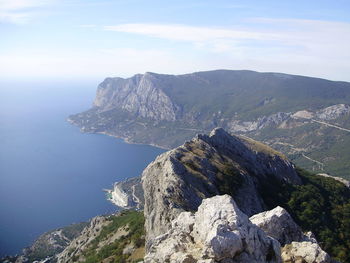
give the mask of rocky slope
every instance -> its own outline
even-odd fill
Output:
[[[266,205],[259,192],[259,182],[264,181],[269,181],[272,177],[279,181],[300,184],[301,182],[292,164],[282,155],[268,147],[252,141],[231,136],[222,129],[218,128],[212,131],[210,135],[199,135],[194,139],[175,149],[161,155],[144,170],[142,177],[145,200],[146,230],[153,235],[159,235],[170,229],[171,223],[181,211],[196,211],[203,198],[225,193],[232,195],[242,211],[249,216],[266,210]]]
[[[27,263],[36,261],[45,262],[54,262],[55,255],[61,252],[69,245],[72,240],[80,235],[82,231],[89,223],[84,222],[70,225],[65,227],[53,230],[43,234],[36,239],[31,246],[24,249],[21,255],[14,257],[9,257],[6,259],[1,259],[0,262],[6,262]]]
[[[117,78],[108,78],[99,85],[93,106],[90,110],[69,117],[70,122],[80,127],[83,132],[98,132],[120,137],[134,143],[145,143],[169,149],[182,144],[197,133],[208,132],[218,125],[233,133],[240,133],[266,143],[283,152],[293,159],[297,164],[308,169],[344,177],[348,177],[350,149],[350,83],[283,74],[242,71],[216,70],[175,76],[152,73],[139,74],[127,79]]]
[[[350,189],[343,183],[331,177],[313,175],[296,168],[284,155],[263,144],[244,137],[232,136],[221,128],[216,128],[208,135],[199,135],[180,146],[157,157],[142,173],[142,183],[144,194],[144,212],[128,210],[114,215],[96,217],[84,229],[61,253],[50,258],[50,262],[136,262],[155,263],[159,262],[186,263],[237,263],[249,262],[328,263],[335,262],[330,256],[345,263],[350,261],[349,249],[350,239],[349,229],[350,225]],[[126,193],[132,193],[131,188],[140,186],[140,179],[134,178],[116,185]]]
[[[58,263],[87,262],[102,262],[106,263],[111,262],[140,262],[144,256],[144,246],[143,223],[144,222],[142,213],[133,211],[125,211],[112,215],[104,216],[100,216],[93,218],[88,226],[82,231],[81,235],[76,238],[59,254],[55,257]]]
[[[222,129],[217,127],[208,135],[200,135],[178,147],[159,156],[143,171],[142,178],[145,200],[144,212],[145,216],[146,246],[146,262],[279,262],[300,262],[330,262],[330,257],[317,243],[312,234],[305,235],[302,231],[315,231],[317,237],[321,238],[322,244],[336,255],[340,256],[346,249],[340,251],[331,249],[343,245],[342,237],[350,223],[347,219],[338,225],[333,223],[346,215],[350,200],[350,192],[348,187],[332,178],[305,174],[295,169],[294,165],[283,155],[265,145],[247,138],[232,136]],[[231,255],[225,246],[234,242],[237,250],[233,249]],[[215,196],[227,194],[233,198],[216,199]],[[345,208],[336,217],[334,213],[340,206]],[[266,238],[262,232],[273,238],[277,243]],[[326,242],[332,230],[336,234]],[[286,207],[291,215],[284,209],[276,206]],[[252,239],[258,243],[247,243]],[[294,220],[301,224],[302,228],[297,225]],[[257,250],[254,246],[259,246],[261,250]],[[230,223],[232,218],[236,218],[234,222]],[[206,202],[214,202],[208,206]],[[268,246],[271,253],[266,252]],[[257,228],[249,225],[254,224]]]

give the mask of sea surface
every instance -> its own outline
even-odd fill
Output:
[[[0,256],[19,253],[22,248],[29,245],[37,237],[44,232],[49,230],[76,222],[85,221],[94,216],[113,212],[117,208],[105,199],[103,188],[111,188],[114,182],[139,175],[150,161],[165,150],[149,146],[126,144],[122,140],[102,135],[80,133],[79,129],[66,122],[67,116],[87,109],[91,106],[98,82],[62,81],[51,81],[38,82],[23,82],[0,81]]]

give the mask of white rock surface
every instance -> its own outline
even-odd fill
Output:
[[[302,111],[298,111],[291,115],[292,118],[297,119],[301,118],[304,119],[312,119],[314,117],[314,113],[306,110],[300,110]]]
[[[166,233],[157,237],[152,243],[149,252],[145,258],[145,263],[161,263],[165,262],[180,263],[185,263],[200,262],[204,263],[215,262],[229,263],[248,262],[254,263],[275,262],[281,262],[280,253],[280,243],[267,235],[255,225],[251,223],[246,215],[240,211],[232,198],[226,194],[222,196],[217,196],[203,200],[196,213],[184,212],[179,215],[172,223],[172,228]]]
[[[282,248],[282,256],[283,262],[290,263],[326,263],[330,263],[331,261],[330,256],[324,251],[320,247],[317,243],[315,243],[304,241],[306,242],[293,242],[287,245]]]
[[[178,106],[173,103],[170,98],[166,95],[162,89],[158,88],[158,80],[153,73],[146,73],[142,75],[140,74],[128,79],[116,78],[107,78],[99,85],[94,102],[94,106],[99,108],[100,111],[107,111],[113,109],[122,109],[134,114],[139,117],[148,118],[159,120],[164,120],[173,121],[176,119],[176,115],[179,110]]]
[[[257,226],[262,229],[265,233],[279,241],[282,246],[290,243],[293,241],[304,241],[309,239],[303,233],[301,229],[294,221],[287,211],[279,206],[271,210],[260,213],[250,217],[250,221]]]
[[[342,116],[350,113],[350,106],[345,104],[336,104],[338,105],[333,105],[318,111],[316,113],[317,118],[321,119],[322,120],[331,120],[336,119]]]
[[[116,205],[116,206],[124,208],[128,208],[130,206],[131,200],[130,196],[127,195],[121,188],[118,184],[119,183],[115,183],[113,188],[114,189],[108,192],[111,194],[111,198],[110,201]]]

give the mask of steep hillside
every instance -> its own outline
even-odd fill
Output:
[[[167,148],[178,146],[198,133],[207,132],[218,126],[234,133],[239,133],[262,141],[285,153],[302,167],[319,172],[325,172],[344,177],[349,177],[350,135],[350,83],[330,81],[321,79],[276,73],[261,73],[250,71],[217,70],[176,76],[151,73],[139,74],[127,79],[117,78],[107,78],[99,85],[93,107],[89,110],[69,117],[70,122],[80,127],[83,132],[92,132],[103,133],[123,138],[130,142],[151,144]]]
[[[75,239],[59,254],[56,257],[58,263],[67,263],[78,262],[91,263],[102,262],[106,263],[119,262],[117,263],[128,262],[132,263],[142,261],[144,254],[144,218],[142,212],[130,211],[124,211],[113,215],[96,217],[90,221],[90,225],[85,228],[79,236]]]
[[[51,262],[55,262],[55,255],[63,251],[70,243],[74,239],[79,236],[83,230],[88,224],[87,222],[77,223],[50,231],[43,234],[36,239],[30,247],[24,248],[22,254],[18,256],[12,257],[7,257],[7,259],[0,259],[0,262],[8,262],[25,263],[39,261]]]
[[[323,175],[314,175],[296,168],[284,155],[261,143],[244,137],[233,136],[220,128],[216,128],[208,135],[199,135],[180,146],[159,156],[143,171],[142,178],[134,178],[116,184],[112,192],[114,203],[126,207],[144,207],[144,212],[128,210],[116,214],[94,217],[80,234],[64,247],[63,251],[48,258],[36,258],[46,262],[58,262],[67,263],[80,262],[93,263],[97,262],[112,263],[142,262],[149,263],[243,263],[248,262],[265,263],[334,263],[336,259],[344,263],[350,262],[349,249],[350,251],[350,195],[349,182]],[[51,239],[44,239],[49,245]]]
[[[287,210],[304,231],[311,231],[315,234],[321,245],[326,251],[344,262],[350,262],[348,251],[350,238],[348,231],[350,224],[348,217],[350,202],[350,190],[346,185],[331,178],[313,175],[295,168],[284,156],[265,145],[254,141],[229,135],[222,129],[215,129],[209,135],[200,135],[192,140],[177,148],[161,155],[144,170],[142,177],[145,199],[145,208],[146,248],[153,254],[154,243],[158,244],[158,239],[163,240],[162,235],[172,235],[175,220],[186,221],[186,219],[176,219],[184,212],[196,213],[204,199],[223,194],[228,194],[232,197],[240,211],[249,216],[280,206]],[[182,226],[186,229],[190,226]]]

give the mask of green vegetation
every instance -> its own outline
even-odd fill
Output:
[[[350,231],[350,190],[341,183],[333,179],[314,175],[299,168],[298,172],[303,181],[303,185],[294,185],[282,183],[273,177],[269,178],[269,182],[262,182],[259,191],[270,210],[278,205],[286,208],[295,221],[301,226],[304,231],[312,231],[323,249],[336,259],[342,262],[350,262]]]
[[[99,235],[94,239],[87,250],[83,252],[85,259],[84,263],[91,263],[100,262],[103,260],[108,258],[109,262],[121,263],[128,262],[138,262],[129,258],[131,254],[123,254],[123,250],[132,243],[135,248],[140,248],[144,247],[145,240],[144,239],[144,221],[143,212],[134,211],[130,210],[126,210],[120,213],[122,214],[115,216],[110,216],[111,223],[103,227],[103,228]],[[121,228],[125,228],[126,234],[122,236],[113,242],[105,245],[99,248],[99,244],[115,233]]]
[[[222,172],[218,172],[217,175],[217,180],[216,184],[219,189],[220,193],[223,193],[228,194],[234,197],[236,192],[241,185],[243,181],[242,175],[240,173],[238,169],[229,164],[226,164],[223,168]]]
[[[283,144],[276,143],[271,146],[281,152],[285,153],[294,163],[303,168],[316,173],[327,173],[335,176],[339,176],[349,180],[350,178],[350,164],[349,160],[350,152],[350,133],[316,123],[310,123],[288,129],[279,129],[274,127],[270,127],[263,129],[258,132],[251,132],[248,136],[260,141],[278,142],[279,141],[285,143]],[[350,114],[337,120],[337,125],[343,127],[347,127],[347,123],[350,123]],[[311,158],[325,164],[322,166],[305,158],[302,153]],[[299,149],[299,152],[293,151],[293,148]]]

